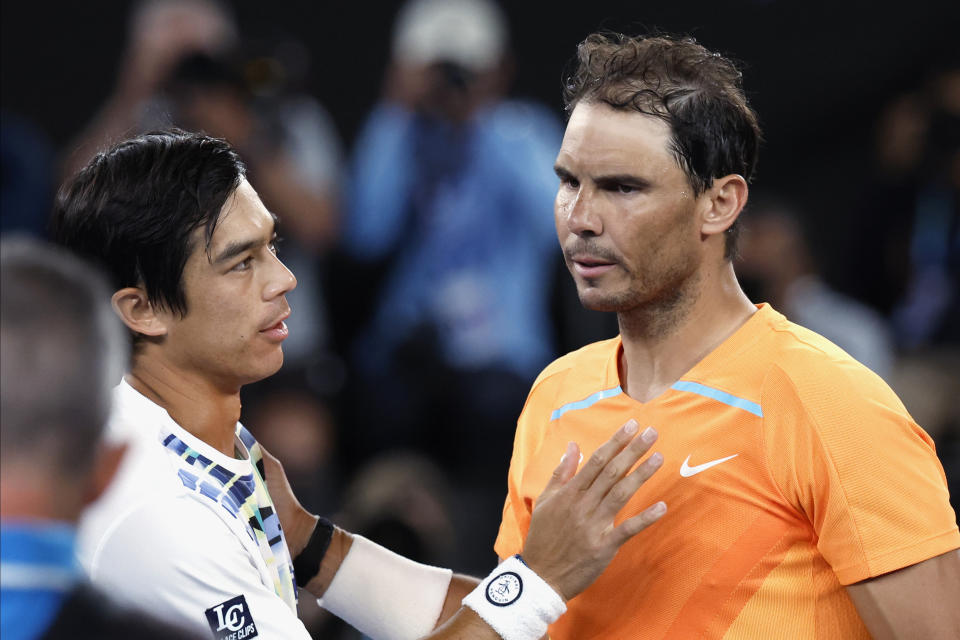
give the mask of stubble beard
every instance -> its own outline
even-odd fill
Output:
[[[587,308],[592,310],[617,313],[621,334],[634,336],[645,339],[661,339],[673,333],[679,328],[694,306],[701,275],[694,260],[686,260],[652,277],[632,274],[632,284],[625,290],[604,295],[590,295],[589,285],[579,291],[581,303]]]

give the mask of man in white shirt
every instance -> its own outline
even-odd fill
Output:
[[[629,422],[577,472],[579,451],[572,442],[537,505],[523,555],[508,559],[483,582],[411,562],[306,512],[293,497],[281,467],[239,423],[241,386],[274,374],[282,365],[288,307],[285,296],[297,282],[275,253],[275,220],[246,180],[243,163],[225,141],[180,131],[154,132],[121,143],[94,158],[62,191],[53,214],[57,241],[103,264],[113,279],[112,306],[134,337],[131,368],[116,390],[110,437],[128,443],[130,451],[111,490],[80,526],[81,557],[96,583],[164,618],[209,627],[217,639],[310,637],[296,615],[297,585],[322,598],[321,604],[374,638],[453,637],[535,639],[565,610],[564,602],[595,580],[622,544],[665,513],[662,502],[614,527],[615,514],[661,463],[656,453],[630,472],[657,436],[649,429],[638,438],[636,422]]]

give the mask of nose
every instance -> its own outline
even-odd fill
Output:
[[[274,261],[267,284],[264,289],[264,299],[270,300],[283,295],[294,289],[297,285],[297,279],[289,268],[277,257],[273,256]]]
[[[561,197],[557,199],[558,213],[562,214],[565,219],[568,230],[572,233],[579,236],[588,235],[600,235],[603,230],[602,220],[597,211],[591,195],[582,184],[575,192],[561,202]]]

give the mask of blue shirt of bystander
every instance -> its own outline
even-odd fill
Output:
[[[69,593],[78,583],[82,575],[75,559],[75,528],[69,524],[57,522],[19,522],[0,525],[0,636],[5,640],[29,640],[40,637],[54,620]]]
[[[561,138],[560,124],[544,107],[526,102],[504,101],[477,112],[468,122],[457,124],[413,112],[394,104],[384,103],[373,111],[358,141],[353,160],[346,225],[346,246],[354,256],[368,261],[393,258],[374,317],[360,343],[360,366],[367,371],[381,370],[412,332],[426,325],[436,333],[441,356],[454,369],[500,368],[531,377],[552,355],[552,336],[548,313],[550,276],[555,241],[552,208],[557,183],[551,169]]]

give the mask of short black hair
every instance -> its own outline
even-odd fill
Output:
[[[613,33],[594,33],[579,44],[576,57],[564,81],[564,103],[569,114],[579,102],[600,102],[619,110],[631,110],[665,120],[671,131],[671,149],[697,196],[710,187],[714,179],[734,173],[742,175],[747,182],[751,181],[755,170],[762,136],[756,114],[749,105],[742,87],[742,73],[733,61],[707,49],[690,37],[656,35],[632,37]],[[735,257],[740,226],[737,220],[726,232],[725,258]]]
[[[245,164],[225,140],[175,129],[147,133],[122,142],[94,157],[58,194],[52,218],[52,233],[56,242],[101,264],[111,277],[115,290],[127,287],[143,287],[151,303],[181,315],[188,311],[182,283],[183,268],[194,247],[192,236],[196,229],[203,227],[208,250],[223,206],[245,177]]]
[[[37,456],[65,475],[89,469],[110,410],[110,389],[118,383],[126,365],[127,345],[120,322],[110,307],[108,287],[104,275],[68,251],[33,239],[5,237],[0,244],[0,342],[2,351],[0,385],[0,455],[11,460]]]

